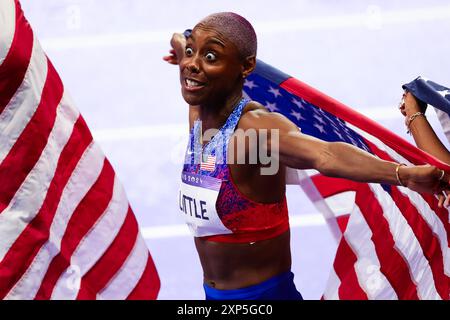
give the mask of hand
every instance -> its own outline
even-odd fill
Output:
[[[178,65],[178,59],[176,53],[177,52],[173,49],[172,49],[169,51],[170,55],[165,56],[164,55],[163,60],[168,62],[169,63],[174,65]]]
[[[169,63],[174,65],[178,65],[180,61],[184,54],[184,52],[186,45],[186,39],[184,35],[180,33],[174,33],[170,42],[172,48],[169,53],[171,53],[168,55],[163,57],[163,60],[167,61]]]
[[[403,116],[407,117],[407,118],[414,114],[418,112],[422,112],[419,103],[415,97],[409,92],[405,92],[403,95],[399,108]]]
[[[443,205],[447,208],[450,204],[450,197],[447,196],[450,194],[450,187],[449,183],[450,177],[446,172],[434,166],[428,165],[424,165],[422,166],[401,167],[399,173],[401,179],[409,189],[419,192],[437,194],[439,201],[439,208]]]

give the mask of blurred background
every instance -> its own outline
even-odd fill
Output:
[[[381,1],[341,0],[294,0],[272,1],[259,0],[195,1],[169,0],[21,0],[27,17],[81,112],[123,183],[159,272],[162,284],[159,299],[203,299],[201,267],[192,240],[177,208],[177,191],[184,150],[187,142],[187,106],[181,97],[177,68],[165,63],[161,58],[169,51],[169,41],[173,32],[182,32],[210,13],[222,11],[233,11],[244,16],[253,23],[259,38],[259,58],[363,113],[409,141],[414,141],[406,133],[403,117],[397,107],[402,95],[401,85],[411,81],[420,75],[450,87],[450,46],[447,33],[450,29],[450,5],[449,1],[389,0]],[[337,245],[323,219],[298,187],[288,186],[288,198],[292,228],[293,269],[296,285],[306,299],[321,299]],[[428,110],[427,115],[438,134],[448,147],[433,110]]]

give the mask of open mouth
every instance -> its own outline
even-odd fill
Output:
[[[186,88],[192,90],[199,89],[205,86],[205,83],[203,83],[193,79],[186,78],[185,81]]]

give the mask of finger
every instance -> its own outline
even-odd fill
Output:
[[[165,56],[164,55],[163,60],[171,64],[177,64],[177,60],[176,57],[172,56]]]
[[[445,208],[449,207],[450,203],[450,198],[447,194],[447,197],[444,203],[444,207],[447,207]]]
[[[443,194],[439,194],[437,195],[438,201],[438,207],[441,208],[442,208],[443,205],[445,200],[446,200],[445,196]]]
[[[443,207],[449,207],[450,203],[450,190],[447,183],[447,185],[446,186],[442,188],[442,192],[441,190],[437,195],[439,201],[438,202],[439,207],[445,206]]]

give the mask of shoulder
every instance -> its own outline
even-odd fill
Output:
[[[247,104],[244,110],[238,125],[239,128],[244,130],[251,129],[298,129],[298,127],[282,114],[275,112],[271,112],[266,109],[263,105],[256,101],[252,101]]]

